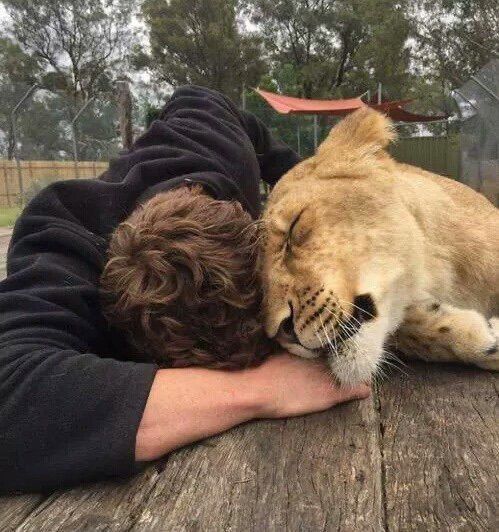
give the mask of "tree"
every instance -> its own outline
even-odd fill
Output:
[[[259,26],[271,58],[273,76],[279,81],[284,68],[287,79],[295,78],[291,92],[302,97],[349,96],[363,92],[372,86],[374,81],[381,81],[389,91],[399,92],[405,89],[409,56],[405,46],[410,27],[404,13],[404,1],[386,0],[246,0],[246,8],[253,22]],[[294,71],[294,76],[289,75],[290,70]]]
[[[0,151],[4,153],[8,159],[12,159],[14,154],[14,138],[12,128],[10,113],[13,108],[30,86],[39,81],[41,70],[39,62],[34,58],[23,52],[19,45],[7,37],[3,36],[0,39]],[[36,109],[40,113],[40,109]]]
[[[265,65],[261,58],[262,52],[259,39],[248,33],[243,34],[239,27],[237,17],[238,2],[234,0],[145,0],[142,9],[144,19],[149,31],[151,54],[146,63],[159,78],[173,87],[188,83],[201,84],[221,91],[238,101],[243,85],[251,85],[257,83],[261,75],[265,70]]]
[[[44,68],[43,83],[48,88],[64,92],[75,102],[82,101],[92,96],[107,86],[116,74],[124,58],[126,47],[130,44],[131,35],[129,24],[135,0],[4,0],[3,3],[12,21],[12,34],[24,52],[38,61]]]
[[[414,79],[410,72],[410,63],[411,57],[408,42],[412,29],[407,11],[407,1],[379,0],[362,0],[357,3],[357,18],[360,29],[358,32],[359,40],[352,54],[349,71],[345,75],[345,80],[350,88],[354,90],[353,94],[359,94],[368,89],[376,90],[376,83],[381,83],[383,90],[383,99],[398,99],[413,96],[412,90]]]
[[[120,78],[126,60],[128,45],[133,42],[129,24],[135,0],[4,0],[3,3],[10,17],[9,39],[4,36],[0,41],[0,92],[1,100],[0,119],[7,156],[12,157],[13,147],[9,116],[14,105],[35,81],[40,87],[18,115],[18,142],[20,156],[26,158],[65,158],[72,155],[70,122],[87,99],[100,95],[77,122],[79,158],[106,158],[117,152],[116,107],[109,95],[116,79]]]
[[[463,84],[483,66],[493,58],[499,56],[499,12],[497,0],[418,0],[412,16],[414,21],[415,35],[417,45],[415,57],[419,74],[440,87],[441,94],[445,94]]]

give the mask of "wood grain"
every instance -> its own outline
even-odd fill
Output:
[[[12,532],[22,523],[33,510],[41,505],[46,498],[41,495],[11,495],[13,496],[0,497],[0,532]]]
[[[61,493],[39,511],[34,511],[22,525],[19,531],[96,530],[178,531],[209,530],[259,531],[266,530],[314,531],[319,530],[379,530],[383,528],[380,477],[381,467],[377,441],[377,418],[371,399],[363,402],[344,405],[325,413],[282,421],[263,421],[239,427],[229,432],[173,454],[166,464],[158,463],[140,476],[126,483],[97,484]]]
[[[222,531],[380,531],[436,531],[499,530],[497,509],[499,505],[497,454],[499,449],[499,428],[497,422],[499,376],[475,369],[414,363],[406,369],[407,375],[394,374],[373,399],[341,406],[321,414],[288,420],[251,423],[172,454],[168,459],[150,466],[140,475],[128,481],[100,483],[54,493],[50,497],[26,496],[0,498],[0,531],[7,531]]]
[[[499,440],[498,409],[499,375],[465,367],[415,364],[409,367],[407,376],[394,377],[384,386],[380,394],[380,416],[382,432],[382,451],[384,462],[384,487],[386,495],[387,529],[397,531],[421,530],[430,531],[499,530],[498,512],[499,502],[498,462]]]

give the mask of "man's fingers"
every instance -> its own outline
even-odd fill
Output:
[[[369,397],[371,390],[369,386],[363,384],[358,386],[352,387],[341,387],[336,390],[336,395],[338,402],[347,401],[357,399],[364,399]]]

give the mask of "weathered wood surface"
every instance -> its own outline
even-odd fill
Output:
[[[0,499],[0,530],[39,531],[216,531],[301,531],[412,530],[437,531],[498,530],[497,510],[499,506],[497,454],[499,443],[497,416],[497,392],[499,376],[482,371],[460,367],[413,364],[406,369],[407,374],[394,374],[373,399],[341,406],[323,414],[281,421],[264,421],[245,425],[201,443],[172,454],[168,460],[156,463],[139,476],[126,482],[99,483],[55,493],[47,497],[23,496]]]
[[[173,454],[166,463],[158,463],[137,478],[125,483],[99,484],[75,489],[54,495],[39,508],[34,510],[17,530],[26,531],[83,530],[155,530],[159,531],[202,530],[378,530],[383,529],[377,416],[371,401],[342,406],[332,411],[312,416],[283,421],[264,421],[243,426],[200,444]]]
[[[0,228],[0,281],[6,276],[6,267],[7,253],[10,240],[12,232],[12,229],[8,228]]]
[[[499,449],[498,401],[499,375],[464,367],[419,364],[411,366],[408,376],[393,378],[384,386],[380,396],[380,418],[382,434],[383,482],[385,494],[387,529],[397,531],[415,530],[436,531],[499,530],[499,469],[498,465]]]
[[[33,510],[40,508],[45,498],[41,495],[12,495],[14,496],[0,497],[0,532],[11,532],[17,529],[18,526],[23,523]]]

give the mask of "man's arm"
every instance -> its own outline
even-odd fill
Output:
[[[108,327],[99,309],[99,278],[106,259],[107,235],[130,213],[145,190],[168,178],[204,178],[216,190],[232,199],[231,176],[252,173],[250,178],[255,180],[259,170],[254,150],[240,114],[219,94],[199,88],[185,88],[176,92],[160,118],[136,143],[131,151],[112,164],[104,180],[77,180],[55,183],[40,193],[25,210],[16,225],[8,260],[8,278],[0,284],[0,493],[15,490],[47,490],[86,481],[134,473],[136,466],[134,458],[137,432],[157,369],[154,365],[115,360],[114,346],[110,344]]]
[[[370,393],[366,385],[352,389],[344,389],[334,386],[330,375],[323,363],[303,359],[287,354],[271,357],[259,367],[231,372],[196,368],[159,370],[154,381],[137,435],[136,446],[136,460],[143,461],[155,459],[179,447],[226,430],[240,423],[257,418],[274,418],[294,416],[324,410],[340,402],[365,397]]]

